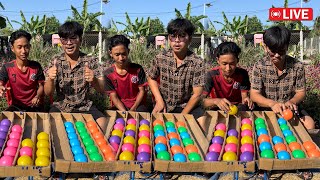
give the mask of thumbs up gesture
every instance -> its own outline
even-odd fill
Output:
[[[56,58],[53,63],[53,65],[50,69],[49,67],[48,74],[50,79],[53,80],[56,78],[57,74],[57,65]]]
[[[93,70],[90,69],[89,66],[88,62],[85,63],[84,72],[84,76],[86,81],[89,82],[93,82],[94,78],[94,74]]]
[[[8,88],[4,86],[2,82],[0,82],[0,97],[4,97],[6,93],[6,92],[10,90],[10,87],[8,87]]]

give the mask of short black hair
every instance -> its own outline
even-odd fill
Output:
[[[83,32],[83,26],[79,23],[75,21],[70,21],[66,22],[58,28],[58,35],[63,38],[68,38],[73,37],[77,35],[81,38],[82,38]]]
[[[241,53],[241,49],[236,43],[232,42],[224,42],[220,44],[219,44],[217,48],[216,49],[216,57],[218,57],[218,59],[221,55],[232,54],[238,59],[239,59],[239,54]]]
[[[181,35],[186,33],[188,36],[192,36],[194,34],[195,28],[191,21],[188,20],[183,18],[176,18],[178,19],[171,20],[168,25],[167,28],[167,30],[168,34]]]
[[[287,48],[290,42],[291,34],[290,30],[283,26],[279,25],[280,26],[274,26],[266,30],[265,31],[263,35],[263,40],[266,45],[272,52],[276,52],[285,48]]]
[[[113,47],[120,45],[122,45],[126,47],[128,50],[129,48],[130,41],[126,36],[122,35],[115,35],[110,38],[109,49],[111,51]]]
[[[31,34],[24,30],[18,30],[14,32],[13,32],[10,37],[9,41],[12,47],[13,45],[15,40],[20,39],[18,38],[25,37],[30,43],[30,41],[32,38]]]

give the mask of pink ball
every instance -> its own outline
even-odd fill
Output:
[[[217,129],[215,130],[221,130],[226,131],[226,125],[224,123],[220,123],[218,124],[217,124],[215,128]]]
[[[248,118],[244,118],[241,123],[243,125],[244,124],[248,124],[252,125],[252,121]]]
[[[119,123],[117,124],[115,124],[113,128],[115,131],[115,129],[123,131],[124,129],[124,125]]]
[[[15,139],[20,140],[21,134],[20,132],[11,132],[9,136],[10,139]]]
[[[13,147],[17,148],[19,145],[19,140],[15,139],[9,139],[7,142],[7,146],[9,147]]]
[[[6,155],[0,158],[0,166],[12,166],[14,158],[15,157],[10,156],[6,156]]]
[[[132,118],[131,118],[127,120],[127,124],[131,124],[136,125],[136,120]]]
[[[4,150],[4,155],[7,156],[11,156],[15,157],[17,150],[17,148],[13,147],[6,147]]]
[[[241,137],[248,136],[252,137],[252,131],[247,129],[245,131],[244,129],[241,133]]]
[[[151,149],[149,145],[145,144],[141,144],[138,148],[138,153],[144,152],[151,153]]]
[[[144,136],[150,138],[150,132],[146,130],[141,130],[143,131],[140,131],[138,135],[139,137],[139,138]]]
[[[20,149],[20,156],[26,155],[32,157],[32,148],[31,148],[27,146],[23,147]]]
[[[225,145],[225,150],[226,152],[230,151],[236,153],[237,153],[237,145],[233,143],[229,143]]]
[[[22,131],[22,127],[19,125],[16,125],[12,126],[12,132],[16,132],[21,133]]]
[[[252,144],[246,143],[247,144],[243,144],[240,149],[242,154],[243,152],[247,151],[254,153],[252,152],[254,152],[254,148]]]
[[[129,143],[125,143],[123,144],[121,149],[123,150],[121,151],[129,151],[133,153],[134,152],[134,148],[133,144]]]
[[[116,143],[112,142],[110,144],[113,148],[115,151],[116,153],[118,151],[119,147],[120,146]]]
[[[209,148],[209,152],[215,152],[220,153],[222,148],[222,146],[220,144],[214,143],[212,144],[211,144]]]

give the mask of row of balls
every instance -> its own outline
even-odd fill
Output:
[[[212,143],[209,147],[208,153],[206,155],[205,160],[208,161],[218,161],[224,140],[226,128],[226,125],[223,123],[218,123],[215,127],[214,135],[212,139],[211,138],[211,143]]]
[[[264,119],[260,117],[257,117],[254,122],[258,138],[258,143],[259,147],[260,155],[262,158],[275,158],[275,155],[273,151],[272,146],[270,143],[270,139],[266,124]]]
[[[4,150],[3,152],[3,156],[0,159],[0,166],[13,166],[14,156],[15,158],[20,141],[22,131],[22,127],[19,125],[13,125],[11,128],[11,133],[10,131],[9,137]],[[3,128],[7,128],[7,133],[9,130],[10,126],[3,126]],[[2,132],[4,132],[3,130]]]
[[[145,119],[141,120],[139,124],[138,143],[138,153],[136,157],[137,161],[142,162],[146,162],[150,161],[151,157],[151,151],[150,136],[150,121],[149,121]],[[147,128],[148,126],[149,128]]]
[[[254,157],[254,150],[252,134],[252,120],[249,118],[245,118],[241,120],[241,142],[242,142],[240,150],[241,152],[240,157],[240,161],[253,161]],[[252,142],[251,140],[252,138]]]
[[[8,119],[3,119],[2,121],[1,119],[0,126],[0,148],[1,150],[4,145],[5,141],[7,137],[8,132],[11,125],[11,121]]]
[[[169,152],[168,149],[167,143],[168,143],[164,129],[164,122],[161,120],[158,119],[153,121],[154,138],[155,138],[154,142],[155,144],[154,149],[155,147],[156,158],[161,160],[165,160],[167,161],[171,160],[171,157]],[[172,128],[167,128],[167,133],[176,132],[176,129],[171,127]],[[174,143],[174,141],[171,142]],[[180,144],[180,141],[179,142]]]
[[[87,157],[84,153],[84,151],[81,145],[81,143],[78,137],[74,128],[74,126],[72,122],[65,122],[64,124],[67,135],[69,140],[69,144],[71,148],[71,152],[72,152],[74,157],[74,161],[79,162],[88,162],[88,158]],[[82,142],[86,145],[90,144],[93,144],[93,141],[87,140]]]

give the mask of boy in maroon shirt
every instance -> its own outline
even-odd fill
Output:
[[[238,61],[241,50],[234,42],[225,42],[220,44],[217,48],[217,61],[219,66],[215,67],[207,73],[207,77],[205,86],[204,91],[204,96],[210,96],[210,98],[204,99],[204,105],[206,108],[217,107],[225,112],[229,112],[230,108],[229,108],[232,104],[236,104],[240,110],[245,110],[253,108],[253,104],[248,95],[250,88],[250,83],[248,73],[246,70],[238,67],[237,66]]]
[[[134,63],[132,63],[128,60],[129,48],[130,40],[122,35],[114,35],[110,40],[109,52],[111,57],[115,62],[113,65],[104,71],[105,85],[105,90],[107,94],[109,94],[112,103],[116,109],[123,111],[131,111],[146,112],[147,108],[142,104],[141,104],[145,98],[145,94],[146,76],[142,66]]]
[[[16,55],[16,59],[3,65],[0,71],[0,96],[6,94],[7,100],[9,107],[5,110],[10,111],[32,111],[34,112],[43,110],[40,104],[43,99],[43,83],[45,78],[43,72],[41,65],[35,61],[28,60],[28,56],[31,48],[30,41],[32,37],[27,31],[19,30],[12,33],[10,38],[11,50]]]

